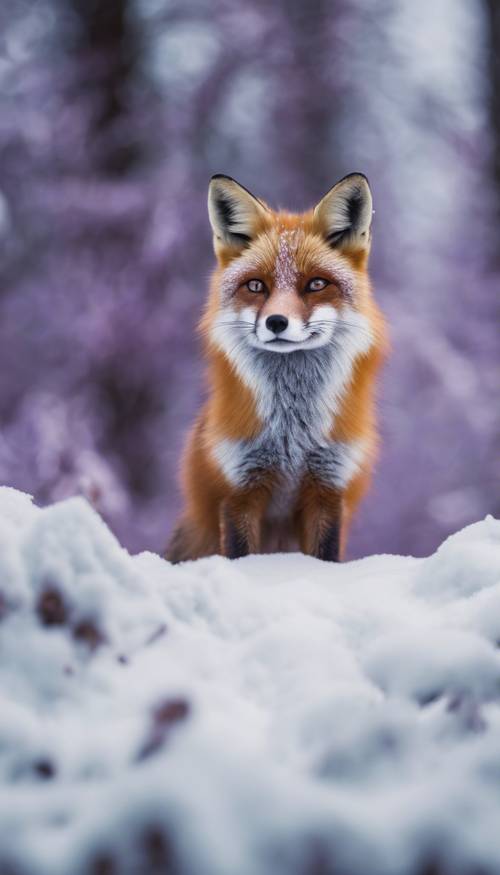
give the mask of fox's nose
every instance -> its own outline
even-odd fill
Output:
[[[284,315],[275,314],[267,317],[266,322],[266,328],[276,334],[281,333],[285,331],[288,325],[288,320]]]

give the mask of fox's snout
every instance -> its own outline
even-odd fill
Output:
[[[276,300],[273,294],[267,301],[252,305],[247,303],[238,311],[232,310],[234,322],[227,322],[227,310],[224,311],[220,321],[228,328],[233,324],[236,331],[242,331],[249,345],[271,351],[287,352],[306,346],[312,348],[329,341],[338,323],[338,313],[333,305],[325,303],[309,309],[301,306],[298,296],[289,293],[288,301]]]
[[[272,343],[276,341],[293,343],[304,341],[307,337],[307,328],[304,320],[297,315],[273,312],[269,315],[265,312],[259,315],[256,322],[256,336],[259,341],[263,343]]]

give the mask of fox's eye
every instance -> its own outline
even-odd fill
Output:
[[[252,279],[247,282],[247,287],[250,291],[255,293],[259,293],[263,292],[265,288],[264,283],[260,280],[256,279]]]
[[[329,284],[328,281],[322,278],[317,277],[310,280],[306,287],[305,292],[313,292],[322,290]]]

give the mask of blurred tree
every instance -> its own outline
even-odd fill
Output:
[[[275,132],[272,162],[281,168],[281,182],[280,197],[286,198],[286,207],[303,209],[315,202],[345,173],[345,155],[340,131],[344,105],[340,86],[342,75],[340,60],[342,56],[341,37],[345,0],[313,0],[306,4],[299,0],[284,0],[279,4],[280,20],[276,32],[280,42],[270,56],[270,73],[273,80],[274,102],[271,117],[271,123]]]
[[[487,36],[487,46],[486,59],[488,76],[487,99],[491,130],[491,139],[492,147],[491,162],[492,178],[494,183],[495,199],[495,214],[496,218],[495,229],[500,228],[500,3],[496,0],[484,0],[486,14]],[[494,236],[493,245],[493,257],[500,266],[500,232],[497,231]]]
[[[493,183],[493,216],[492,229],[489,252],[493,272],[498,272],[500,268],[500,3],[496,0],[485,0],[486,21],[487,29],[487,70],[488,74],[487,93],[488,114],[490,122],[491,140],[491,154],[490,158],[491,176]],[[494,488],[492,512],[496,517],[500,519],[500,492],[498,488],[500,477],[500,417],[497,417],[497,432],[494,444],[497,459],[494,480]],[[496,295],[496,311],[493,316],[497,324],[500,324],[500,301]],[[500,382],[500,364],[497,360],[496,375],[497,387]],[[493,281],[495,285],[499,277],[495,276]]]
[[[100,430],[100,450],[117,461],[131,497],[148,497],[156,476],[155,457],[148,440],[152,420],[157,414],[160,401],[147,356],[140,362],[126,354],[133,348],[137,330],[136,316],[140,298],[147,297],[147,285],[151,278],[146,264],[142,265],[142,277],[133,268],[142,263],[143,235],[148,223],[149,208],[145,203],[141,209],[141,221],[135,211],[125,214],[118,210],[105,217],[105,211],[95,216],[100,235],[97,241],[94,228],[82,226],[80,248],[88,251],[89,263],[94,262],[94,273],[107,275],[111,287],[103,292],[111,302],[112,312],[107,315],[115,321],[116,335],[107,345],[105,352],[90,361],[90,378],[103,425]],[[83,134],[91,165],[85,169],[88,176],[116,182],[113,188],[103,189],[102,197],[117,198],[121,186],[140,172],[143,178],[148,171],[147,162],[151,161],[150,130],[144,123],[147,111],[154,115],[154,103],[151,92],[140,91],[142,105],[138,105],[139,82],[141,78],[143,45],[140,24],[130,0],[70,0],[74,15],[70,20],[65,41],[72,73],[68,78],[67,99],[78,106],[80,117],[87,120]],[[130,289],[112,289],[118,273],[130,275]],[[74,166],[73,173],[85,170]]]
[[[117,176],[125,174],[134,168],[147,150],[147,144],[139,135],[140,130],[133,123],[135,83],[141,71],[142,42],[138,19],[133,13],[131,0],[106,0],[105,4],[98,0],[69,0],[74,13],[72,39],[68,39],[68,46],[77,70],[69,91],[71,97],[83,99],[92,106],[88,144],[93,151],[96,167],[106,174]]]

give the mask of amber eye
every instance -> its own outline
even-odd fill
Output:
[[[311,279],[307,285],[305,289],[306,292],[314,292],[323,290],[329,283],[328,281],[322,278],[316,277]]]
[[[247,286],[248,290],[254,293],[262,293],[265,289],[265,285],[261,280],[257,279],[252,279],[247,282]]]

